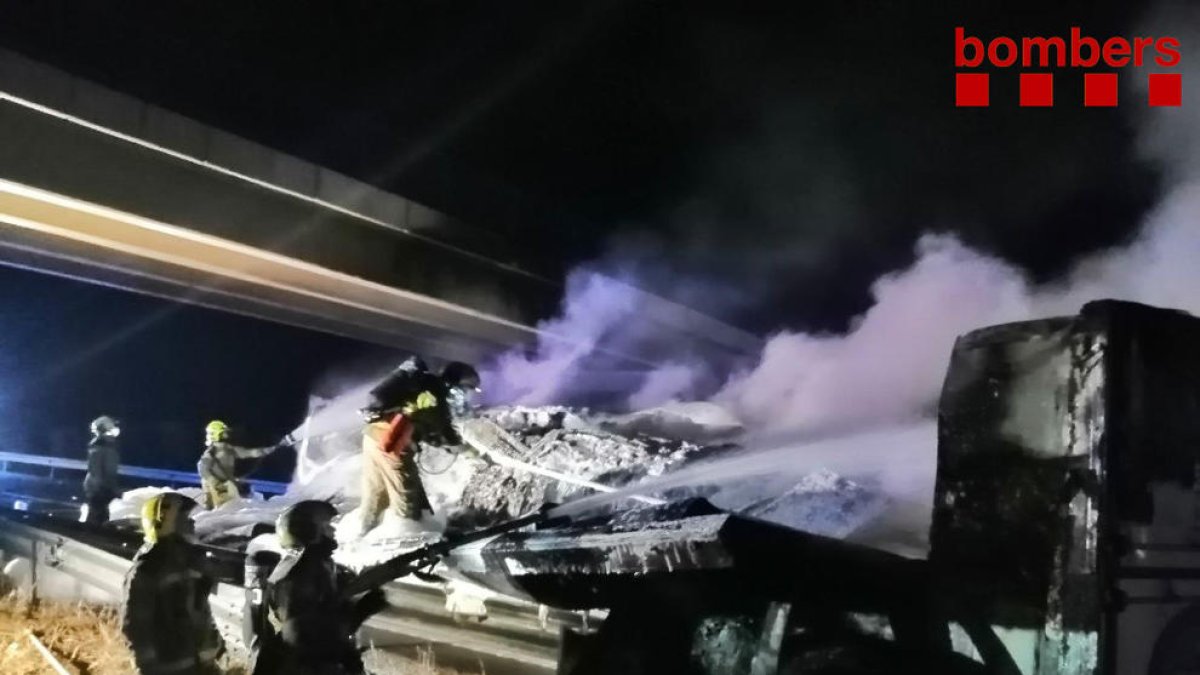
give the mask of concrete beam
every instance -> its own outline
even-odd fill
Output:
[[[356,179],[266,147],[258,143],[204,124],[6,50],[0,50],[0,90],[12,98],[38,105],[77,120],[235,174],[366,217],[376,225],[404,233],[437,226],[436,238],[446,242],[452,239],[464,250],[487,257],[505,249],[506,241],[483,228],[469,226],[449,216]],[[408,223],[405,215],[413,211],[429,214],[418,223]]]
[[[71,199],[32,218],[12,214],[40,225],[4,235],[0,248],[1,262],[424,351],[478,352],[528,341],[536,334],[529,326],[557,313],[562,287],[505,261],[517,259],[507,243],[486,230],[468,227],[448,215],[327,169],[211,127],[0,49],[0,177],[16,188],[37,190],[42,197],[68,195]],[[268,288],[266,275],[254,282],[208,269],[199,257],[184,265],[166,261],[161,226],[153,244],[134,250],[110,233],[105,244],[72,231],[72,225],[58,219],[79,206],[111,208],[117,214],[171,227],[172,237],[189,243],[183,257],[206,250],[184,235],[190,232],[309,265],[303,273],[277,266],[270,270],[285,275]],[[697,337],[727,354],[756,354],[761,342],[755,337],[683,306],[639,292],[639,319],[654,333],[667,332]],[[306,288],[307,300],[296,305],[300,276],[319,286],[330,283],[327,273],[353,280],[343,287]],[[388,288],[406,298],[402,312],[395,303],[363,290]],[[436,317],[415,307],[439,307]],[[653,364],[619,355],[643,368]]]
[[[313,321],[342,327],[339,331],[364,339],[422,349],[435,354],[457,357],[527,341],[535,332],[527,326],[441,300],[356,277],[269,251],[0,179],[0,260],[68,275],[85,274],[122,287],[221,308],[231,303],[242,312],[308,326]]]

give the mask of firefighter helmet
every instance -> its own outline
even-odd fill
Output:
[[[90,430],[93,436],[98,437],[114,437],[118,436],[120,432],[118,420],[107,415],[102,415],[91,422],[90,426]]]
[[[286,549],[302,549],[324,540],[333,540],[332,521],[337,515],[336,509],[326,501],[309,500],[300,502],[286,509],[277,519],[276,530],[281,546]]]
[[[210,444],[213,442],[220,441],[227,439],[229,434],[229,426],[221,420],[213,420],[206,425],[205,430],[206,442]]]
[[[460,388],[466,391],[476,391],[480,388],[481,382],[480,376],[477,370],[469,364],[457,361],[448,363],[442,370],[441,377],[448,387],[455,388]]]
[[[453,417],[462,418],[469,414],[473,405],[473,399],[480,390],[480,376],[476,369],[467,363],[459,362],[450,362],[442,369],[441,378],[446,385],[447,404]]]
[[[428,372],[428,367],[425,361],[419,356],[414,355],[407,358],[398,366],[396,370],[405,371],[415,373],[421,373]]]
[[[145,541],[152,544],[172,535],[188,536],[191,531],[189,513],[198,505],[193,499],[176,492],[165,492],[152,496],[142,505],[142,524]]]

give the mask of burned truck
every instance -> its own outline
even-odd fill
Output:
[[[1200,449],[1200,319],[1178,312],[1114,300],[1088,303],[1078,315],[984,328],[961,337],[953,350],[938,409],[938,468],[927,559],[914,559],[721,511],[701,498],[601,515],[506,534],[452,550],[449,562],[461,573],[493,589],[562,609],[607,609],[607,617],[596,632],[564,634],[559,672],[565,675],[634,675],[654,673],[758,674],[993,673],[1034,675],[1190,672],[1200,667],[1200,604],[1190,604],[1188,581],[1200,578],[1198,541],[1172,527],[1195,485]]]

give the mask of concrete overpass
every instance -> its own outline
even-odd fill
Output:
[[[509,243],[423,205],[8,52],[0,51],[0,264],[8,264],[350,336],[448,358],[467,358],[532,340],[536,319],[553,315],[561,290],[558,284],[518,266]],[[670,330],[701,334],[725,351],[752,353],[759,342],[749,335],[679,305],[648,295],[645,319]]]

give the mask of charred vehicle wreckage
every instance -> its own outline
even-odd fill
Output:
[[[1141,638],[1147,619],[1129,610],[1133,603],[1171,602],[1172,597],[1145,596],[1136,584],[1151,579],[1159,590],[1200,577],[1200,566],[1158,564],[1155,552],[1188,546],[1155,540],[1156,524],[1169,516],[1155,506],[1164,490],[1194,487],[1200,451],[1200,318],[1122,301],[1088,303],[1077,316],[1009,324],[978,330],[960,338],[954,349],[939,405],[937,467],[928,556],[915,559],[721,510],[699,498],[546,525],[453,549],[449,559],[461,573],[495,589],[559,608],[607,608],[607,618],[596,634],[565,636],[560,673],[592,673],[1118,673],[1152,645],[1148,672],[1173,672],[1197,659],[1184,630],[1193,612],[1183,611],[1156,642]]]
[[[424,454],[426,481],[445,533],[347,537],[336,553],[365,589],[412,573],[427,581],[470,584],[492,593],[600,618],[582,629],[564,627],[557,666],[561,675],[979,673],[1006,675],[1172,673],[1200,662],[1195,640],[1200,550],[1178,514],[1192,507],[1200,456],[1200,320],[1184,313],[1117,301],[1086,304],[1078,315],[983,328],[959,338],[949,359],[935,425],[917,434],[931,459],[917,531],[897,534],[887,518],[901,507],[871,485],[820,466],[765,491],[766,473],[716,489],[693,482],[662,480],[746,451],[729,443],[737,424],[718,419],[696,426],[677,410],[659,411],[658,417],[586,418],[566,408],[488,410],[464,425],[465,440],[494,454],[495,462]],[[354,490],[322,492],[316,482],[257,505],[231,505],[196,516],[196,531],[239,579],[244,576],[248,602],[276,559],[260,546],[279,508],[302,499],[328,499],[345,515],[355,504]],[[354,485],[355,438],[314,438],[297,473],[324,474],[324,485]],[[645,433],[675,422],[686,434]],[[113,515],[138,508],[128,493]],[[901,432],[881,436],[901,443]]]

